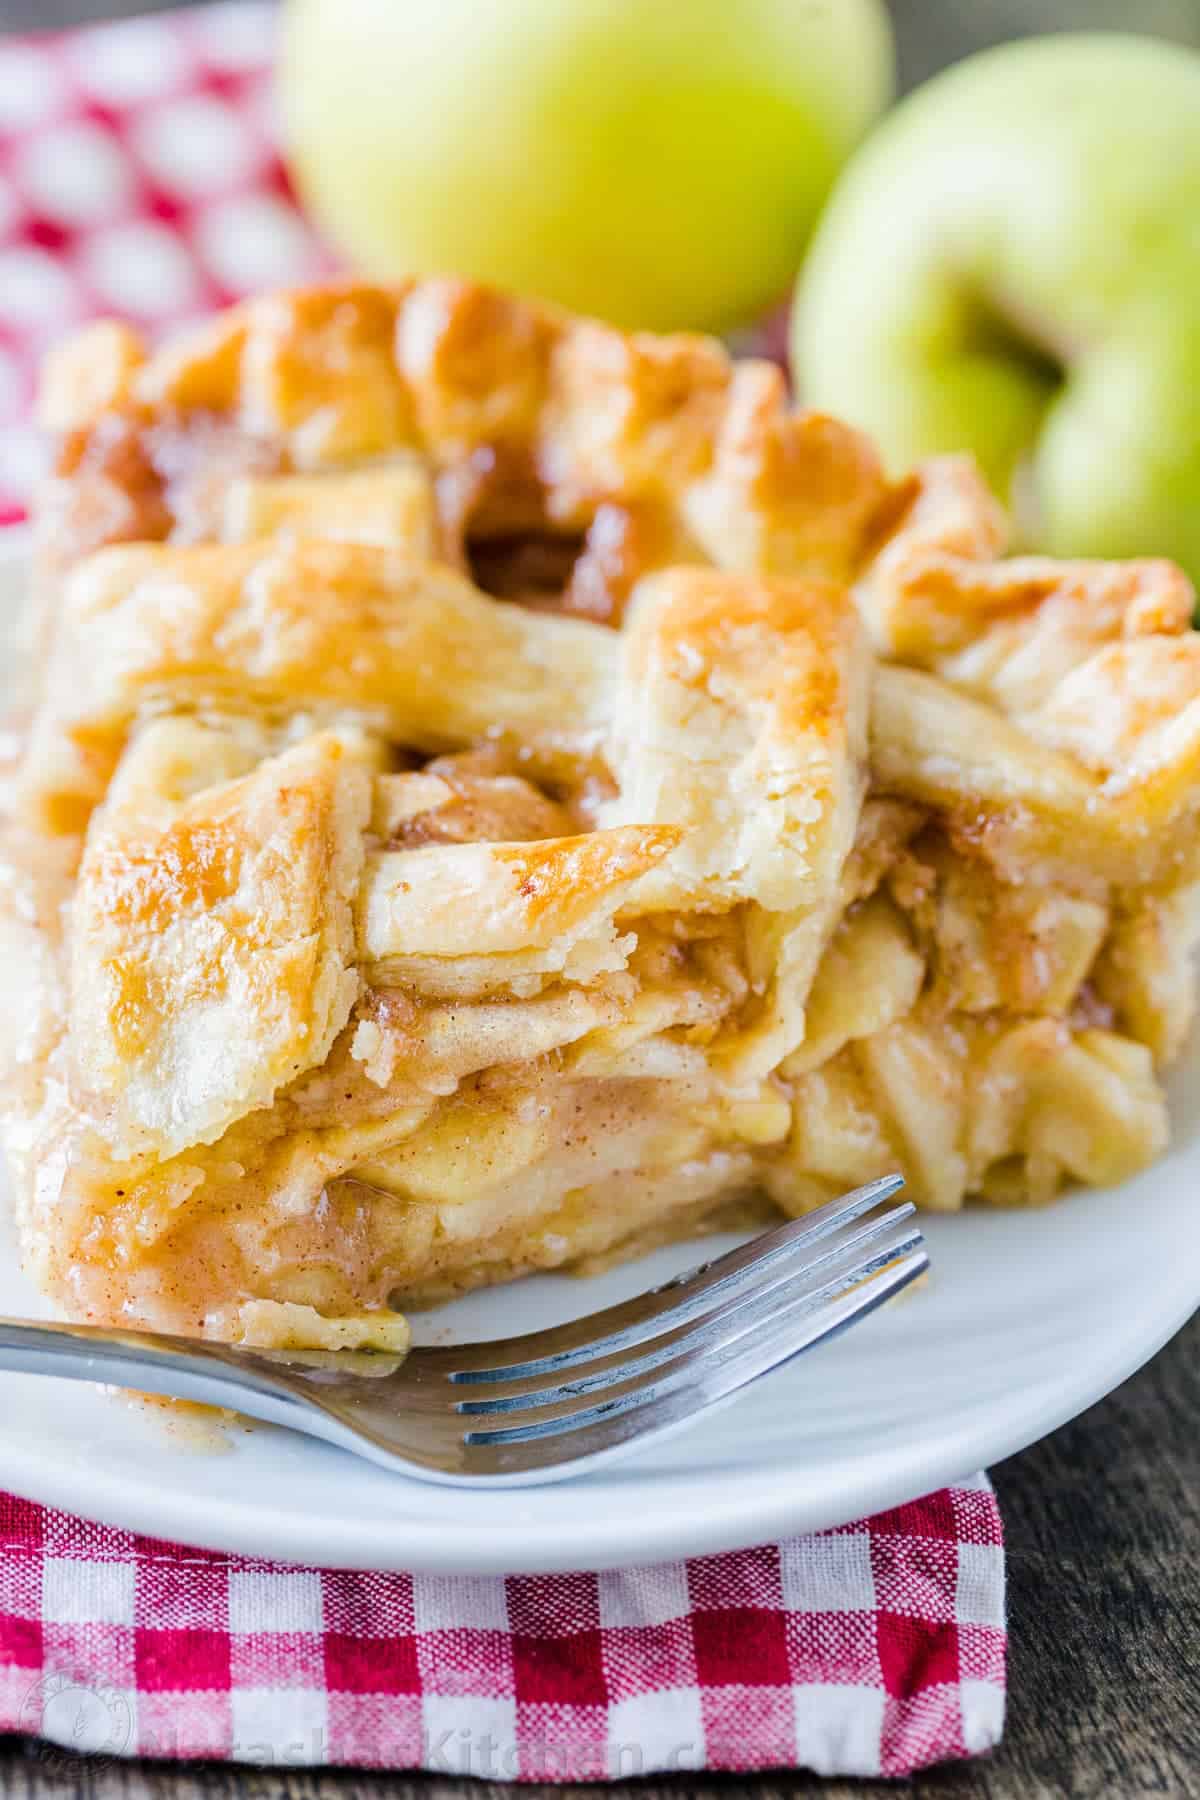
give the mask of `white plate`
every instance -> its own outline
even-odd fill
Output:
[[[1024,1447],[1105,1395],[1156,1351],[1200,1304],[1200,1046],[1173,1081],[1175,1148],[1155,1168],[1118,1190],[1074,1195],[1043,1212],[976,1212],[927,1221],[934,1272],[928,1284],[840,1339],[757,1384],[730,1407],[670,1442],[576,1483],[482,1495],[402,1480],[310,1440],[265,1427],[234,1433],[223,1452],[172,1437],[157,1420],[85,1386],[0,1375],[0,1486],[143,1532],[218,1548],[327,1565],[462,1572],[511,1572],[625,1565],[747,1545],[799,1530],[833,1526],[921,1494]],[[625,1297],[698,1259],[685,1245],[587,1281],[543,1276],[457,1303],[418,1322],[427,1338],[488,1337],[559,1321]],[[38,1310],[6,1239],[0,1246],[0,1313]],[[11,554],[0,558],[0,617],[12,618],[21,572]]]

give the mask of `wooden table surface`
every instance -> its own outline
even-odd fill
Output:
[[[1011,1621],[1009,1722],[1003,1747],[989,1759],[938,1772],[910,1784],[826,1783],[792,1772],[756,1778],[654,1780],[579,1791],[621,1800],[772,1800],[813,1792],[834,1800],[873,1793],[975,1800],[1125,1800],[1200,1796],[1200,1322],[1198,1317],[1145,1371],[1070,1427],[994,1470],[1008,1537]],[[507,1800],[517,1791],[535,1797],[574,1790],[511,1788],[431,1777],[409,1778],[88,1762],[37,1744],[0,1737],[0,1793],[49,1800],[70,1794],[110,1800],[215,1800],[239,1794],[300,1800]],[[982,43],[1047,25],[1126,23],[1123,0],[892,0],[907,81]],[[55,25],[149,9],[145,0],[0,0],[0,31]],[[1142,0],[1139,27],[1194,41],[1200,33],[1200,8],[1190,0]]]
[[[774,1800],[812,1792],[836,1800],[877,1793],[895,1797],[946,1796],[958,1800],[1136,1800],[1144,1794],[1181,1800],[1200,1794],[1200,1314],[1154,1362],[1107,1400],[1044,1442],[992,1470],[1006,1521],[1010,1583],[1010,1707],[1005,1741],[992,1757],[934,1773],[911,1784],[821,1782],[794,1771],[754,1778],[649,1780],[591,1789],[519,1788],[450,1779],[87,1762],[41,1745],[0,1738],[0,1793],[50,1800],[69,1794],[104,1800],[219,1800],[239,1794],[308,1800],[513,1800],[513,1795],[590,1794],[621,1800]]]

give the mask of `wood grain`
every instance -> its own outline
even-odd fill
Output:
[[[516,1791],[534,1797],[574,1791],[611,1794],[615,1800],[784,1800],[811,1793],[842,1800],[874,1791],[902,1800],[945,1795],[957,1800],[1134,1800],[1143,1795],[1185,1800],[1200,1791],[1200,1315],[1153,1363],[1110,1398],[1048,1440],[993,1470],[1005,1517],[1010,1571],[1010,1713],[1005,1742],[990,1759],[942,1770],[909,1784],[825,1783],[791,1772],[769,1777],[655,1780],[603,1789],[511,1788],[436,1778],[93,1763],[24,1741],[0,1739],[0,1793],[40,1800],[231,1800],[240,1795],[310,1800],[508,1800]]]

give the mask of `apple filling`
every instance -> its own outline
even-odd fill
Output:
[[[767,1203],[788,1214],[898,1167],[922,1206],[1041,1204],[1070,1182],[1120,1181],[1160,1151],[1168,1129],[1160,1078],[1192,1019],[1191,947],[1200,930],[1200,658],[1188,584],[1173,567],[1005,557],[1005,519],[968,462],[943,458],[892,484],[861,437],[823,415],[791,411],[776,372],[694,339],[631,338],[459,283],[267,297],[156,356],[94,333],[74,354],[70,452],[48,501],[47,521],[90,512],[89,536],[60,535],[44,582],[39,696],[7,797],[0,944],[8,1004],[0,1074],[25,1263],[68,1313],[264,1343],[402,1346],[402,1305],[542,1268],[587,1266]],[[121,496],[93,553],[99,473]],[[145,487],[171,443],[176,476]]]

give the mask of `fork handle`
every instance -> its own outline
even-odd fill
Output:
[[[153,1332],[126,1332],[113,1328],[67,1323],[0,1318],[0,1370],[117,1386],[161,1396],[235,1410],[267,1422],[311,1430],[306,1407],[261,1355],[236,1347]]]

